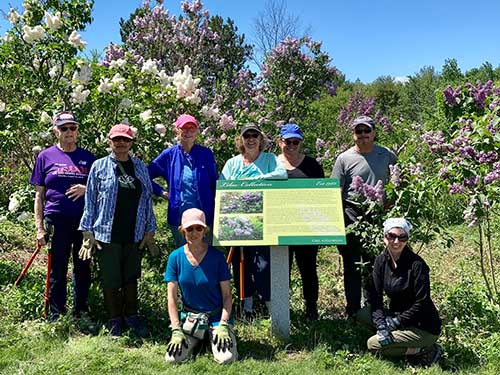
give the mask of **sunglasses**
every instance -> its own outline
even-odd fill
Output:
[[[245,139],[254,138],[258,138],[260,134],[258,133],[252,133],[254,132],[250,133],[248,132],[246,133],[245,133],[241,136]]]
[[[73,131],[73,132],[77,130],[79,128],[76,126],[62,126],[58,128],[61,132],[65,132],[69,130]]]
[[[369,134],[373,131],[372,130],[371,128],[365,128],[361,129],[355,129],[355,134],[359,135],[363,133],[368,134]]]
[[[282,141],[287,145],[294,145],[296,146],[300,144],[300,140],[292,140],[294,141],[290,140],[286,139],[287,140],[283,139]]]
[[[187,228],[186,229],[187,232],[193,232],[191,231],[195,230],[199,232],[203,231],[205,228],[203,226],[197,225],[195,226],[191,226]]]
[[[126,143],[132,142],[132,139],[125,137],[117,136],[119,137],[115,137],[111,139],[114,142],[128,142]]]
[[[408,236],[409,235],[405,234],[398,235],[394,233],[389,232],[385,234],[385,238],[391,241],[395,241],[397,238],[400,242],[404,242],[408,241]]]

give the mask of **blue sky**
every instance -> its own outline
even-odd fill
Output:
[[[463,0],[360,0],[287,0],[289,13],[300,16],[302,26],[309,27],[313,39],[322,41],[324,50],[331,56],[333,65],[337,66],[351,82],[357,79],[368,83],[382,75],[401,77],[416,74],[423,66],[433,66],[440,71],[445,59],[456,58],[462,71],[479,66],[487,60],[496,68],[500,63],[500,22],[498,18],[500,11],[500,0],[477,0],[472,2]],[[87,48],[101,50],[110,42],[120,43],[119,22],[120,17],[127,18],[134,9],[142,4],[142,0],[95,0],[93,16],[94,20],[83,35],[83,39],[88,42]],[[245,34],[248,41],[252,41],[254,18],[265,9],[266,0],[204,0],[204,5],[211,13],[232,18],[241,33]],[[175,14],[179,14],[181,2],[165,0],[165,6]],[[21,0],[1,0],[0,10],[8,10],[8,3],[20,8]],[[0,34],[4,33],[9,24],[0,20]]]

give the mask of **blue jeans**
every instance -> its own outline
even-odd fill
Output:
[[[78,253],[82,244],[82,234],[78,229],[80,218],[71,218],[55,215],[51,215],[45,218],[47,224],[53,226],[53,232],[50,249],[52,260],[50,274],[49,304],[50,306],[50,320],[55,320],[62,314],[66,314],[67,284],[67,275],[70,255],[73,259],[72,287],[73,285],[73,309],[75,314],[88,310],[88,295],[91,282],[91,277],[90,260],[83,261],[79,258]]]

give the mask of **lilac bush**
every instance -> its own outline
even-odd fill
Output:
[[[227,216],[220,219],[220,226],[218,234],[218,238],[220,241],[233,240],[261,240],[263,237],[263,220],[262,216],[255,217],[255,216]]]

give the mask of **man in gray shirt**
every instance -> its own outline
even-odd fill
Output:
[[[345,225],[353,224],[362,213],[358,204],[350,199],[349,193],[352,181],[355,176],[360,176],[366,184],[375,186],[379,180],[385,185],[390,178],[389,166],[396,164],[397,158],[395,154],[386,148],[375,144],[376,133],[374,120],[367,116],[359,116],[350,125],[355,145],[339,155],[335,162],[331,177],[339,179],[343,197]],[[362,275],[358,265],[360,261],[369,262],[371,268],[374,260],[364,252],[359,238],[350,232],[347,236],[347,245],[337,246],[343,259],[344,275],[344,286],[346,298],[346,313],[353,318],[361,307],[361,286]]]

